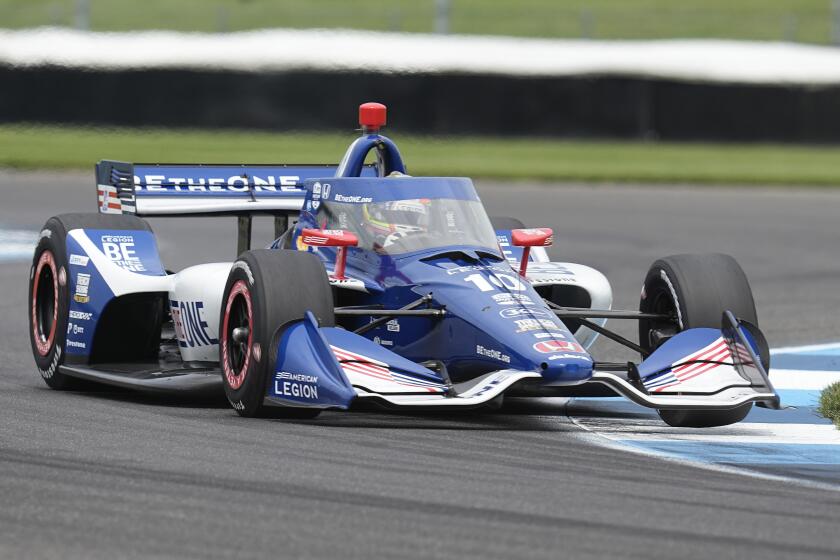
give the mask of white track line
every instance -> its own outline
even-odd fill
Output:
[[[836,382],[840,382],[840,371],[805,370],[771,369],[770,374],[770,379],[775,389],[783,390],[787,389],[802,390],[820,391],[829,385]]]
[[[733,473],[754,478],[783,482],[840,492],[840,484],[811,481],[789,476],[768,474],[754,470],[747,465],[741,466],[722,465],[714,462],[704,461],[702,457],[669,452],[632,444],[646,442],[691,442],[732,445],[743,444],[790,444],[840,446],[840,432],[831,424],[783,423],[741,423],[730,426],[698,430],[669,428],[653,416],[648,420],[638,420],[628,423],[607,418],[601,419],[576,419],[568,408],[574,399],[567,402],[567,415],[574,424],[592,436],[594,442],[610,447],[642,455],[652,456],[668,461],[719,472]],[[770,375],[775,387],[780,390],[808,390],[817,391],[836,381],[840,381],[840,371],[784,370],[771,370]],[[792,354],[840,348],[840,342],[812,345],[794,346],[772,349],[770,354]]]
[[[612,438],[605,434],[593,431],[586,426],[580,423],[572,416],[567,414],[568,418],[585,433],[584,439],[594,444],[613,449],[645,456],[654,457],[667,462],[715,472],[730,474],[765,480],[792,484],[805,487],[836,492],[840,492],[840,485],[833,484],[755,471],[745,467],[707,463],[684,457],[667,454],[626,444],[621,440]]]
[[[0,261],[19,260],[17,259],[31,258],[37,241],[37,233],[32,231],[22,230],[8,230],[0,229]]]
[[[828,343],[799,346],[793,346],[771,349],[770,352],[771,355],[782,354],[793,354],[801,352],[809,352],[823,350],[829,350],[840,349],[840,343],[834,342],[836,343]]]

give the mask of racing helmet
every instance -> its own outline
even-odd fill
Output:
[[[408,199],[386,202],[365,204],[363,210],[364,226],[373,234],[383,239],[383,246],[387,246],[405,236],[418,233],[425,233],[429,231],[431,201],[427,199]]]

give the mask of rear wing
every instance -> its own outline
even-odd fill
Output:
[[[96,166],[98,205],[100,213],[133,214],[140,216],[173,216],[246,215],[260,214],[281,215],[299,211],[303,204],[305,192],[301,183],[307,179],[334,177],[338,165],[302,165],[282,164],[260,165],[194,164],[147,164],[102,160]],[[376,177],[375,165],[366,165],[362,170],[362,176]]]

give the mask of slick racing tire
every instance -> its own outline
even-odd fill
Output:
[[[151,230],[146,222],[133,216],[84,213],[80,214],[64,214],[50,218],[41,230],[34,254],[30,273],[27,305],[30,341],[37,369],[49,387],[61,390],[79,388],[81,382],[59,371],[59,367],[65,360],[69,302],[69,271],[66,249],[67,233],[75,229]]]
[[[526,227],[523,222],[515,218],[509,217],[501,217],[495,216],[490,218],[491,224],[494,230],[505,230],[522,229]]]
[[[639,335],[640,345],[647,350],[652,351],[669,336],[686,329],[702,327],[721,329],[722,317],[725,310],[731,311],[737,318],[758,326],[757,315],[752,293],[747,277],[735,259],[728,255],[720,254],[686,254],[666,257],[653,263],[645,278],[640,304],[640,312],[668,314],[674,319],[669,321],[642,320],[639,324]],[[750,411],[753,404],[749,403],[733,409],[701,411],[687,410],[658,410],[660,417],[668,424],[675,427],[710,427],[727,425],[742,421]],[[769,368],[769,348],[763,337],[759,337],[760,357],[765,368]]]
[[[306,311],[312,311],[321,326],[335,326],[332,292],[325,269],[321,261],[311,253],[288,250],[252,250],[243,253],[231,268],[223,295],[220,322],[220,362],[225,393],[231,405],[242,417],[312,418],[320,414],[320,409],[288,407],[264,406],[268,383],[273,373],[276,358],[271,352],[276,332],[288,323],[302,319]]]

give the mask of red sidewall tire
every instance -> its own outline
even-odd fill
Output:
[[[269,378],[273,374],[276,356],[276,339],[281,328],[303,318],[305,311],[312,311],[323,326],[334,326],[333,298],[326,272],[320,260],[310,253],[287,250],[252,250],[242,254],[232,267],[223,293],[219,336],[220,366],[225,393],[232,407],[243,417],[263,416],[304,418],[316,416],[320,410],[316,408],[278,407],[265,407],[263,403],[267,393]],[[238,327],[248,327],[248,341],[233,341],[233,330]]]
[[[152,231],[147,222],[134,216],[125,215],[90,213],[69,213],[51,217],[43,227],[36,247],[30,271],[27,310],[31,346],[36,366],[45,382],[54,389],[86,388],[89,384],[60,372],[60,366],[65,362],[67,330],[70,302],[69,285],[71,280],[66,245],[67,233],[76,229],[94,229]],[[43,318],[37,310],[33,314],[33,308],[36,304],[37,291],[43,289],[45,276],[36,276],[36,271],[53,270],[54,265],[58,282],[54,303],[54,320],[46,333],[43,328],[44,322],[38,320]],[[52,264],[48,263],[51,257],[44,257],[45,252],[51,254]],[[102,323],[97,323],[97,328],[102,327]],[[155,346],[159,345],[159,334]]]
[[[240,279],[235,281],[227,295],[223,312],[222,331],[226,335],[222,338],[221,349],[221,364],[227,386],[234,391],[239,390],[245,381],[252,358],[254,343],[253,305],[249,289],[245,280]],[[234,357],[235,347],[242,345],[232,340],[230,334],[234,327],[234,319],[239,327],[245,327],[249,329],[248,339],[240,353],[241,355]],[[236,316],[232,318],[232,314]]]
[[[54,256],[50,249],[45,249],[41,254],[35,267],[31,299],[31,317],[32,333],[35,349],[41,357],[46,357],[54,345],[58,319],[59,275]]]
[[[49,220],[43,229],[34,254],[30,274],[27,306],[30,342],[36,366],[43,380],[53,389],[69,389],[75,384],[75,380],[59,371],[59,366],[64,362],[69,299],[68,286],[68,271],[63,231],[53,220]]]

